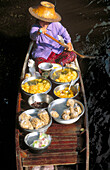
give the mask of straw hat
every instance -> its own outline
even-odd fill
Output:
[[[36,7],[30,7],[29,10],[30,14],[36,18],[43,21],[48,22],[57,22],[61,20],[61,16],[57,13],[55,11],[55,7],[52,3],[45,1],[41,1],[40,5],[39,5]]]

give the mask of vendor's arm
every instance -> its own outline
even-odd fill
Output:
[[[30,31],[30,37],[33,41],[37,41],[36,40],[39,34],[40,27],[36,25],[33,25]]]
[[[47,28],[49,24],[48,22],[41,21],[40,20],[38,25],[33,25],[30,32],[30,38],[35,41],[39,34],[40,35],[42,32],[43,34],[47,32]]]
[[[59,35],[61,35],[63,37],[64,41],[68,46],[68,50],[67,48],[68,51],[72,51],[73,49],[71,41],[71,38],[68,32],[65,27],[62,27],[64,26],[59,23]]]

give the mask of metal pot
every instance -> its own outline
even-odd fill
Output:
[[[51,143],[52,138],[50,137],[52,136],[48,135],[48,139],[49,141],[48,145],[47,145],[44,147],[39,148],[35,148],[32,144],[34,141],[39,139],[39,133],[37,132],[31,132],[33,133],[29,133],[25,136],[24,140],[25,144],[29,147],[29,149],[35,152],[42,152],[46,150]]]
[[[60,75],[64,69],[67,69],[69,71],[70,70],[78,72],[77,73],[77,78],[73,81],[74,83],[75,84],[79,78],[79,71],[74,69],[75,68],[62,67],[58,67],[60,68],[53,69],[50,73],[50,77],[52,81],[56,84],[66,84],[70,82],[71,80],[67,82],[57,82],[56,79],[59,78]],[[56,75],[54,75],[55,73],[56,71]],[[58,71],[60,72],[57,72]]]
[[[45,103],[49,104],[54,100],[53,97],[47,94],[33,94],[35,95],[31,95],[28,100],[28,103],[30,106],[31,107],[39,110],[39,108],[37,108],[31,105],[35,102],[47,102]],[[47,109],[48,105],[47,107],[41,108],[42,109]]]
[[[25,129],[20,126],[24,132],[39,132],[43,133],[47,131],[47,129],[51,126],[52,122],[52,118],[49,114],[49,123],[46,125],[40,128],[36,129],[31,129],[33,130],[27,129]],[[35,109],[30,109],[26,110],[20,114],[24,113],[32,117],[33,118],[39,118],[38,113],[39,111]],[[21,120],[19,115],[18,120],[20,125]],[[43,108],[42,110],[44,110]]]
[[[27,96],[29,97],[30,96],[34,94],[30,93],[29,93],[25,91],[22,89],[22,85],[27,82],[29,82],[33,80],[35,80],[37,78],[33,77],[29,77],[29,78],[24,79],[21,84],[21,88],[23,93]],[[46,94],[50,91],[52,87],[52,82],[51,84],[50,80],[40,77],[38,78],[37,79],[41,79],[46,80],[50,83],[50,87],[47,91],[43,92],[42,93],[42,94]]]
[[[54,95],[59,98],[63,98],[58,96],[54,93],[57,92],[59,90],[64,90],[67,86],[68,88],[70,84],[69,83],[67,84],[63,84],[55,87],[53,91]],[[73,85],[75,86],[71,86],[71,89],[73,92],[74,93],[76,94],[71,98],[75,98],[79,93],[77,85]]]

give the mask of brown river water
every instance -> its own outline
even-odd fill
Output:
[[[110,28],[110,0],[55,0],[57,1],[51,0],[50,2],[56,3],[56,11],[61,14],[62,18],[61,22],[67,29],[71,36],[72,40],[75,50],[82,54],[96,56],[96,58],[91,60],[89,59],[82,59],[78,58],[82,72],[85,89],[87,99],[89,114],[89,122],[90,144],[90,170],[110,170],[110,121],[109,104],[110,100],[109,96],[110,92]],[[19,84],[19,80],[23,63],[28,47],[30,41],[29,36],[29,31],[31,27],[35,20],[28,12],[28,7],[38,4],[41,0],[0,0],[0,67],[0,133],[0,151],[3,161],[1,161],[1,167],[4,166],[3,170],[4,169],[16,169],[15,154],[15,146],[14,137],[15,123],[16,105],[17,95]]]

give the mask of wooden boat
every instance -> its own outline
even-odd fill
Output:
[[[79,99],[83,103],[85,108],[85,112],[83,116],[76,122],[72,124],[65,125],[57,123],[58,122],[53,121],[47,132],[48,133],[52,136],[52,142],[50,146],[48,148],[47,152],[41,153],[42,154],[37,154],[31,153],[28,149],[24,144],[24,139],[25,133],[19,129],[18,122],[18,115],[23,111],[27,109],[22,98],[21,90],[19,89],[17,101],[16,116],[16,128],[15,130],[16,136],[15,140],[16,144],[16,162],[17,170],[30,169],[35,166],[41,165],[54,165],[57,170],[58,165],[67,165],[71,165],[78,170],[82,169],[89,170],[89,140],[88,119],[88,111],[85,93],[83,82],[80,69],[79,66],[78,61],[76,58],[75,63],[75,64],[79,70],[79,74],[80,80],[79,78],[80,88],[80,92],[78,96],[78,101]],[[27,64],[30,54],[31,50],[33,46],[34,42],[31,42],[25,59],[22,71],[20,82],[24,79],[27,68]]]

